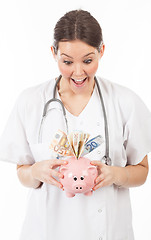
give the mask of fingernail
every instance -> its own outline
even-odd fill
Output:
[[[96,185],[99,181],[97,179],[94,180],[94,181]]]

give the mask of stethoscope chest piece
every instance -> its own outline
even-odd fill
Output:
[[[107,165],[111,166],[111,162],[112,164],[111,159],[108,155],[108,157],[104,156],[101,160],[101,162]]]

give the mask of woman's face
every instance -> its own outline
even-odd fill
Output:
[[[76,94],[85,92],[89,90],[93,89],[94,83],[94,77],[98,68],[99,61],[102,56],[103,56],[104,50],[104,44],[102,47],[100,52],[95,48],[89,45],[82,41],[78,40],[74,40],[74,41],[63,42],[59,42],[59,45],[57,54],[56,55],[52,49],[55,58],[57,61],[59,69],[63,79],[67,83],[70,90]]]

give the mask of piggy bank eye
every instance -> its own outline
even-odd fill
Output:
[[[84,177],[82,175],[80,179],[83,180],[84,180]]]
[[[73,179],[75,180],[73,181],[77,181],[77,177],[75,175]]]

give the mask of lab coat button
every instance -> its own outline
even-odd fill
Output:
[[[102,209],[99,209],[98,212],[101,213],[102,211]]]
[[[99,154],[101,154],[101,151],[96,152]]]
[[[97,122],[97,126],[100,126],[100,122]]]
[[[101,237],[99,237],[99,240],[103,240],[103,238]]]

